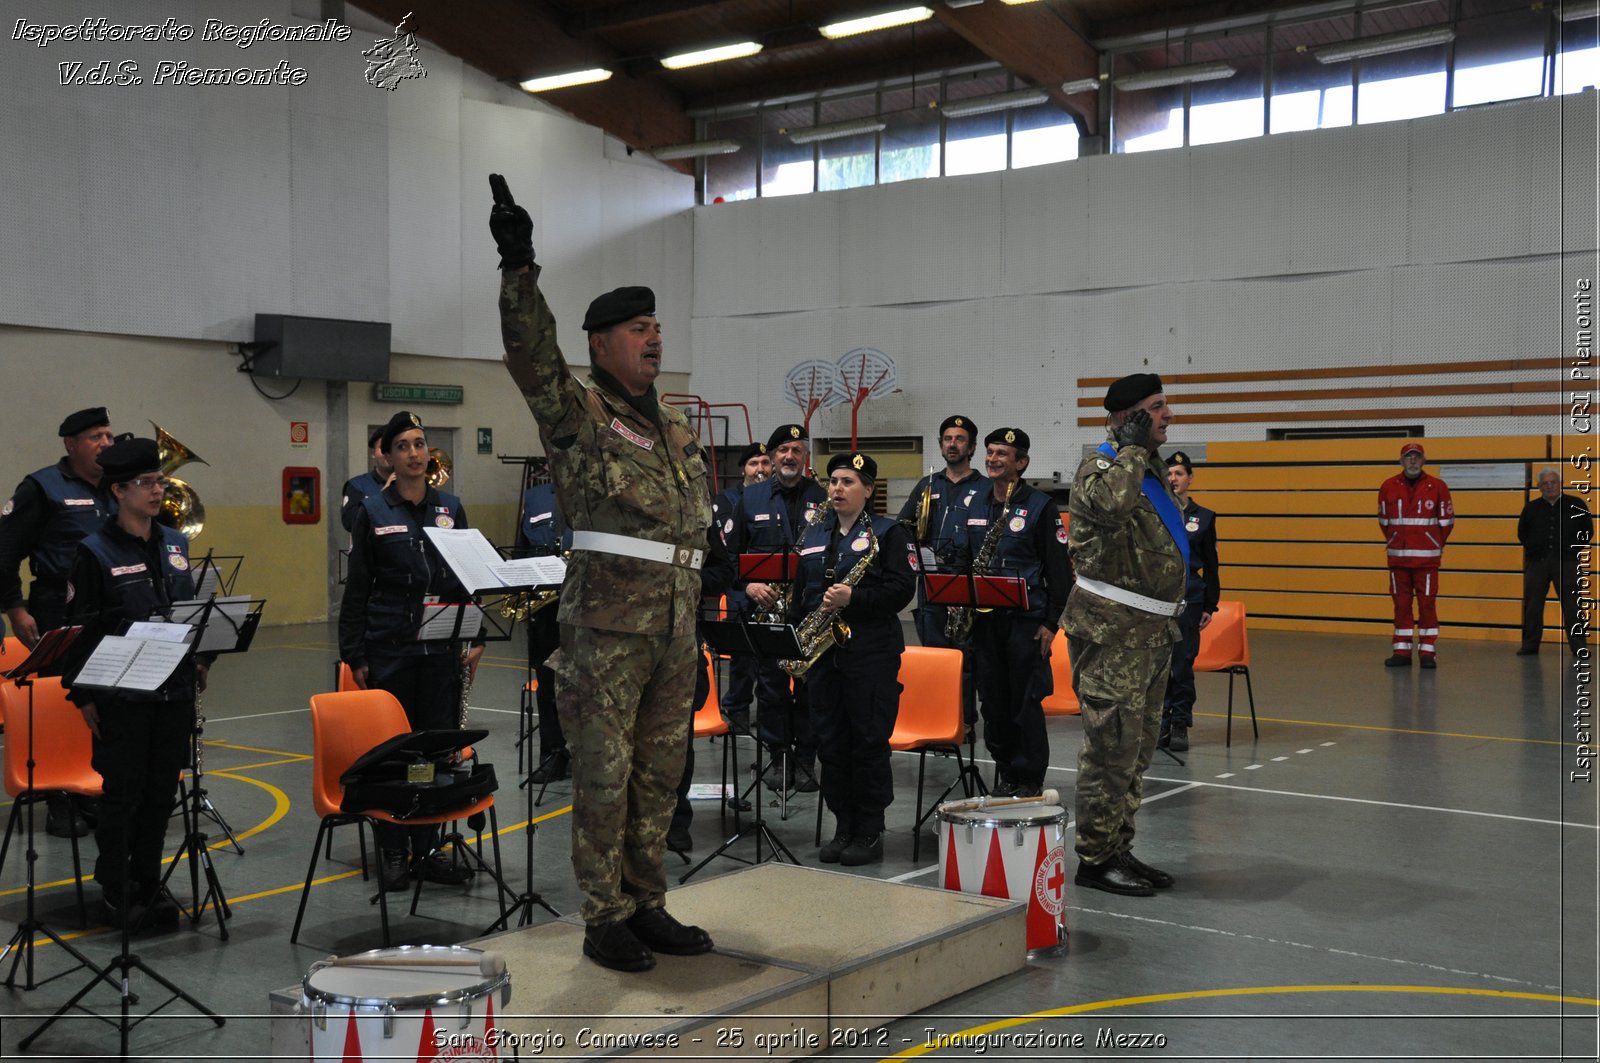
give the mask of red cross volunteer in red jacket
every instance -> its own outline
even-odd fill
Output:
[[[1423,445],[1412,441],[1401,447],[1402,472],[1382,483],[1378,498],[1378,519],[1387,541],[1387,558],[1394,609],[1393,653],[1384,663],[1390,667],[1409,667],[1415,649],[1423,669],[1436,668],[1435,646],[1438,634],[1436,599],[1443,548],[1454,524],[1454,512],[1450,491],[1443,481],[1422,471],[1425,458]],[[1413,619],[1412,599],[1416,600],[1416,615]]]

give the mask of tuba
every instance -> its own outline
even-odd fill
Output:
[[[820,606],[807,616],[794,632],[804,655],[801,659],[779,661],[779,667],[790,676],[800,677],[813,666],[828,649],[846,644],[852,634],[849,625],[840,619],[837,610],[830,610]],[[878,554],[879,546],[878,539],[873,530],[870,511],[865,509],[862,514],[869,538],[869,547],[855,566],[839,583],[853,588],[862,579]],[[825,585],[832,582],[831,570],[824,578]]]
[[[191,541],[202,532],[206,514],[197,492],[192,486],[171,474],[178,468],[191,462],[209,464],[156,423],[151,421],[156,434],[161,472],[169,479],[157,519],[161,523],[178,531]]]

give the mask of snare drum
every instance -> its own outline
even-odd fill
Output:
[[[1034,804],[1008,806],[1004,804],[980,809],[939,809],[940,835],[940,880],[945,889],[965,893],[1027,901],[1027,947],[1030,953],[1061,950],[1067,940],[1063,917],[1065,872],[1064,857],[1066,813],[1061,806]]]
[[[379,949],[340,959],[338,967],[325,960],[314,964],[303,981],[302,1011],[310,1016],[311,1063],[408,1058],[447,1058],[464,1061],[495,1060],[499,1054],[488,1030],[494,1025],[494,993],[499,990],[502,1011],[511,999],[509,971],[486,977],[479,962],[484,953],[467,947],[422,945]]]

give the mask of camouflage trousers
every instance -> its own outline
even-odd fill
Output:
[[[584,899],[580,915],[590,925],[626,918],[639,908],[662,905],[667,887],[663,851],[685,758],[697,662],[695,636],[650,636],[613,632],[561,624],[561,649],[550,659],[556,675],[557,708],[572,757],[573,796],[572,863]]]
[[[1086,863],[1099,864],[1130,847],[1135,833],[1134,818],[1142,800],[1143,778],[1154,753],[1172,656],[1172,646],[1101,645],[1069,636],[1074,689],[1081,704],[1083,732],[1076,792],[1076,852]]]

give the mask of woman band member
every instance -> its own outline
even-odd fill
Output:
[[[858,866],[881,860],[885,810],[893,799],[889,739],[895,724],[901,687],[897,679],[904,641],[898,614],[911,600],[915,587],[915,548],[902,524],[867,511],[878,471],[869,455],[853,452],[836,455],[828,464],[831,513],[807,528],[800,542],[799,616],[810,617],[822,610],[849,627],[848,639],[835,641],[805,673],[821,766],[821,794],[836,820],[836,834],[819,852],[821,862]]]

